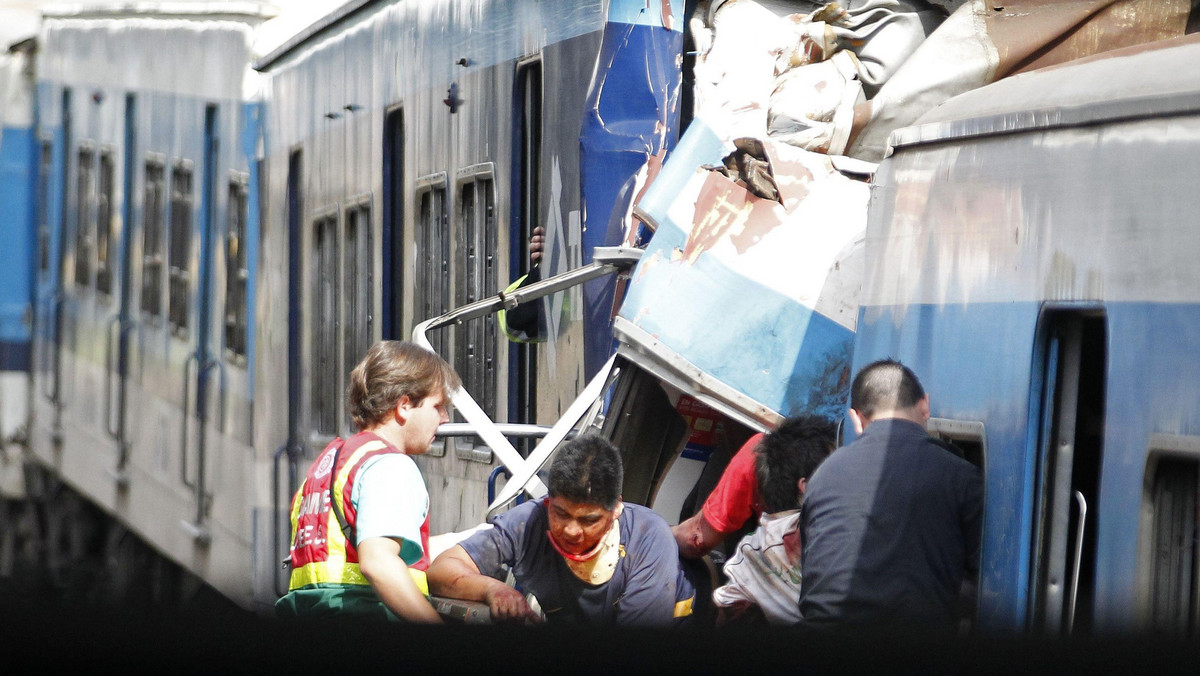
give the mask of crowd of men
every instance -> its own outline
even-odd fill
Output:
[[[345,440],[335,439],[313,463],[292,503],[291,585],[276,607],[282,616],[313,617],[354,614],[428,623],[442,622],[428,595],[484,602],[496,622],[572,622],[597,625],[663,626],[767,622],[818,627],[915,623],[931,629],[954,631],[977,576],[982,506],[982,475],[954,447],[928,436],[929,400],[914,372],[898,362],[883,359],[860,370],[852,383],[849,417],[858,439],[836,451],[833,425],[812,415],[789,418],[769,433],[752,436],[733,457],[699,511],[673,528],[651,509],[622,501],[623,470],[620,451],[602,437],[586,433],[562,444],[548,469],[548,497],[516,506],[430,560],[429,497],[413,456],[428,452],[458,379],[446,361],[410,343],[385,340],[373,346],[351,375],[348,397],[351,416],[360,432]],[[695,563],[736,532],[757,523],[731,550],[715,586],[706,566]]]

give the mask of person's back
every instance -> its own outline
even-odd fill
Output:
[[[849,623],[891,624],[916,621],[929,628],[951,628],[953,620],[952,609],[965,575],[977,570],[983,486],[978,469],[927,435],[922,424],[928,417],[928,400],[912,373],[895,362],[878,362],[864,369],[859,377],[884,374],[883,382],[894,384],[899,373],[914,389],[883,407],[859,403],[868,413],[857,412],[852,399],[852,417],[862,421],[860,439],[832,454],[810,480],[801,517],[803,582],[799,608],[806,624]]]
[[[968,510],[979,478],[974,466],[931,441],[920,426],[908,420],[884,420],[874,423],[857,442],[836,451],[810,481],[802,518],[804,586],[799,610],[806,621],[890,622],[909,618],[940,623],[951,621],[947,613],[959,591],[965,568],[978,566],[969,556],[963,534],[969,523],[979,515]]]

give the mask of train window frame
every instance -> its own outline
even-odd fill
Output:
[[[113,209],[116,179],[116,148],[111,145],[104,145],[99,148],[97,164],[95,203],[95,259],[94,263],[95,277],[95,286],[99,301],[107,303],[111,302],[115,286],[117,236],[115,224],[116,213]]]
[[[495,174],[495,163],[485,162],[463,168],[456,173],[455,185],[457,226],[454,233],[456,250],[451,271],[454,284],[454,303],[459,307],[494,296],[500,291],[499,236]],[[498,410],[499,366],[499,336],[494,318],[488,316],[455,326],[455,369],[463,379],[463,384],[490,418],[496,419]],[[478,342],[484,346],[481,352],[473,352],[459,344],[465,338],[469,344]],[[483,256],[470,254],[480,249],[485,252]]]
[[[194,161],[182,157],[171,163],[166,202],[167,211],[166,228],[168,233],[166,250],[167,286],[167,305],[166,318],[171,334],[180,339],[187,340],[190,329],[190,312],[192,285],[192,271],[195,194],[196,179]],[[178,184],[186,176],[186,192],[178,193]]]
[[[347,386],[349,373],[365,355],[373,343],[375,324],[374,259],[373,196],[369,193],[349,199],[342,210],[342,221],[340,255],[341,275],[340,310],[341,315],[342,377],[342,391]],[[348,413],[344,413],[345,423],[352,428]],[[355,231],[353,241],[351,237],[352,227]],[[360,321],[365,318],[365,325]]]
[[[75,288],[86,288],[92,285],[93,273],[93,252],[95,248],[93,217],[95,213],[92,208],[95,192],[97,151],[95,143],[89,140],[83,140],[75,147],[75,215],[73,283]]]
[[[442,315],[449,311],[452,296],[451,247],[453,239],[450,218],[450,191],[447,173],[443,171],[417,178],[414,203],[416,207],[415,216],[416,233],[413,239],[414,287],[413,325],[430,318]],[[430,334],[429,339],[434,351],[440,355],[445,353],[445,332],[440,331]],[[436,302],[431,291],[431,278],[439,277],[439,293]],[[433,206],[440,207],[440,218],[433,223]],[[430,253],[435,247],[437,256]],[[430,206],[427,214],[426,203]]]
[[[223,350],[226,361],[244,369],[248,364],[247,346],[249,327],[248,289],[249,273],[249,263],[246,250],[249,215],[249,187],[250,177],[247,172],[230,171],[227,180],[227,215],[224,242],[225,264],[225,285],[223,331]]]
[[[986,441],[986,428],[983,422],[976,421],[931,417],[926,424],[926,430],[930,435],[954,444],[964,453],[963,457],[984,472],[986,471],[987,446]],[[972,450],[959,446],[960,441],[972,444],[979,444],[979,451],[977,456]]]
[[[345,376],[338,374],[341,366],[340,272],[341,262],[341,209],[336,205],[312,211],[306,220],[310,240],[306,267],[307,279],[305,335],[307,339],[309,374],[307,381],[307,402],[310,438],[314,442],[325,443],[337,436],[345,424],[341,402],[344,395],[341,385]],[[328,228],[328,241],[332,242],[332,252],[320,248],[322,228]],[[332,319],[319,327],[314,319],[319,315]],[[328,307],[319,311],[317,304],[328,298]]]
[[[1197,507],[1200,502],[1200,436],[1193,436],[1155,433],[1150,436],[1143,473],[1139,518],[1136,614],[1139,624],[1146,630],[1195,638],[1200,632],[1200,545],[1195,538],[1200,529]],[[1190,501],[1190,506],[1177,511],[1177,515],[1187,516],[1190,510],[1192,536],[1180,536],[1179,543],[1190,541],[1190,566],[1187,623],[1182,627],[1156,624],[1155,592],[1159,581],[1157,574],[1161,569],[1155,556],[1165,545],[1159,540],[1160,526],[1164,525],[1159,519],[1160,478],[1164,475],[1164,466],[1191,465],[1191,494],[1183,498]],[[1178,598],[1179,594],[1177,590],[1165,594],[1172,598]]]
[[[153,326],[161,326],[164,319],[163,291],[166,261],[166,236],[167,158],[162,153],[148,153],[143,156],[142,168],[143,176],[141,224],[142,229],[141,276],[139,308],[145,322]],[[151,204],[151,193],[157,198]]]

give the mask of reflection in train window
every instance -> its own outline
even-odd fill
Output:
[[[165,238],[163,212],[165,187],[164,182],[165,176],[163,162],[156,160],[148,160],[145,164],[145,180],[142,219],[143,234],[141,307],[142,311],[153,317],[162,317],[162,288]]]
[[[311,300],[309,326],[311,341],[310,419],[312,431],[321,436],[333,436],[337,434],[341,408],[339,404],[342,379],[339,373],[341,362],[338,356],[339,323],[338,318],[338,221],[335,213],[315,220],[313,226],[313,240],[310,263]]]
[[[450,241],[448,217],[446,206],[446,186],[444,173],[430,180],[420,188],[417,196],[418,216],[415,253],[416,283],[414,324],[446,313],[449,309],[449,281]],[[445,355],[445,331],[432,331],[428,337],[435,352]]]
[[[75,208],[76,206],[75,233],[76,238],[74,283],[79,286],[87,286],[90,282],[94,240],[94,234],[90,222],[92,198],[95,189],[94,180],[94,160],[95,154],[92,148],[86,145],[79,148],[78,153]]]
[[[460,307],[494,295],[498,292],[496,253],[497,241],[493,181],[489,175],[474,178],[460,184],[459,207],[458,251],[456,271],[456,305]],[[489,416],[495,419],[497,392],[497,344],[496,323],[490,315],[468,321],[455,329],[455,369],[463,380],[463,384]]]
[[[1150,479],[1147,484],[1149,513],[1143,523],[1143,542],[1148,545],[1143,551],[1143,567],[1148,586],[1146,590],[1148,618],[1152,630],[1168,634],[1194,636],[1200,631],[1200,573],[1197,524],[1198,494],[1200,490],[1200,463],[1197,458],[1160,455],[1150,461]]]
[[[171,194],[169,216],[169,259],[168,321],[174,334],[186,337],[188,326],[192,229],[193,176],[191,161],[179,161],[172,169],[170,190]]]
[[[343,249],[343,285],[342,289],[344,350],[342,373],[346,377],[371,346],[373,333],[373,257],[371,221],[371,212],[369,202],[346,209],[345,218],[345,233]]]
[[[113,277],[115,258],[114,228],[112,206],[114,179],[114,158],[111,150],[103,150],[100,155],[99,178],[99,187],[96,197],[96,235],[95,239],[96,267],[96,288],[101,293],[111,295],[113,290]]]
[[[230,178],[227,208],[227,229],[225,241],[225,276],[226,284],[224,325],[226,354],[231,360],[241,364],[245,364],[248,316],[247,297],[248,268],[245,235],[248,215],[248,194],[247,179],[241,175]]]

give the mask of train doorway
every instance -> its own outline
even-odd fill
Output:
[[[1052,635],[1086,632],[1092,625],[1100,469],[1102,465],[1107,363],[1107,319],[1101,310],[1048,310],[1042,315],[1042,388],[1040,410],[1033,574],[1031,614],[1035,630]]]

